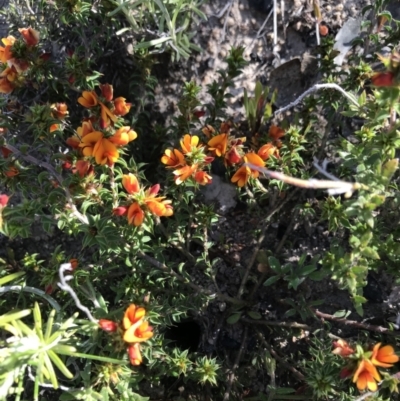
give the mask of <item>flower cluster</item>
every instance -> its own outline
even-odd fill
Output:
[[[186,134],[180,142],[182,151],[178,149],[172,148],[166,149],[161,159],[162,163],[166,165],[166,168],[173,169],[173,173],[176,185],[178,185],[188,179],[192,179],[201,185],[211,184],[213,178],[203,169],[216,158],[222,158],[226,167],[239,167],[232,177],[231,181],[241,187],[245,186],[250,178],[258,178],[260,173],[257,168],[264,167],[266,161],[272,156],[279,158],[279,149],[281,145],[280,137],[284,136],[284,131],[277,126],[271,126],[269,133],[270,141],[260,147],[257,153],[253,151],[245,152],[243,148],[246,138],[244,137],[236,138],[230,134],[230,125],[227,123],[222,123],[218,133],[211,125],[206,125],[202,130],[203,134],[207,137],[208,141],[206,145],[199,143],[199,137]],[[251,168],[252,164],[256,168]]]
[[[125,311],[121,324],[105,319],[100,319],[99,324],[100,328],[109,333],[113,333],[120,332],[123,340],[128,346],[127,352],[132,365],[137,366],[141,364],[142,358],[140,351],[140,343],[149,340],[153,335],[153,329],[144,318],[146,313],[145,309],[132,304]]]
[[[349,364],[341,371],[341,377],[344,378],[352,376],[353,383],[356,383],[358,389],[362,391],[367,388],[371,391],[377,391],[377,382],[381,382],[381,377],[377,367],[388,368],[392,367],[394,363],[399,362],[399,357],[396,355],[392,346],[388,345],[381,347],[381,343],[378,343],[373,346],[372,351],[366,351],[358,346],[354,349],[345,341],[341,339],[334,342],[334,348],[333,353],[349,360]]]
[[[203,170],[205,166],[212,162],[214,158],[206,155],[205,150],[205,145],[201,144],[198,136],[193,136],[186,134],[180,142],[182,152],[177,149],[166,149],[164,154],[161,159],[162,163],[166,165],[168,168],[173,169],[174,178],[176,185],[180,184],[189,178],[192,178],[201,185],[205,185],[211,183],[212,177]]]
[[[119,206],[114,209],[114,214],[120,216],[127,215],[128,223],[139,227],[143,222],[147,211],[159,217],[168,217],[173,215],[173,209],[171,204],[171,200],[167,200],[162,196],[157,196],[161,186],[157,184],[147,189],[141,187],[137,178],[134,174],[130,173],[122,176],[122,185],[128,194],[131,201],[130,205],[124,206]]]
[[[0,74],[0,93],[9,94],[17,87],[19,82],[22,81],[22,73],[26,71],[29,67],[29,62],[25,59],[17,58],[14,53],[13,48],[18,41],[15,37],[10,35],[6,38],[2,38],[2,42],[4,46],[0,46],[0,61],[3,68]],[[39,41],[39,33],[30,27],[28,28],[23,28],[19,29],[28,52],[32,51]]]
[[[137,138],[137,133],[128,126],[123,126],[117,129],[114,128],[114,124],[118,122],[118,117],[126,115],[130,111],[131,103],[126,103],[125,98],[120,97],[113,100],[113,87],[108,84],[100,85],[101,92],[101,96],[97,95],[95,91],[84,91],[77,101],[84,107],[91,109],[91,116],[82,122],[82,126],[77,128],[76,133],[66,141],[69,146],[79,151],[80,155],[85,158],[84,168],[79,171],[89,170],[90,166],[88,159],[94,158],[96,164],[103,165],[113,166],[119,157],[119,148],[125,146],[130,142]]]

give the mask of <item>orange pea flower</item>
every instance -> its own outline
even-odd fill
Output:
[[[130,326],[124,333],[123,340],[128,343],[137,343],[146,341],[152,337],[154,333],[152,332],[153,328],[149,324],[148,322],[141,319],[135,323]]]
[[[141,225],[143,223],[145,215],[139,204],[136,202],[129,206],[128,213],[127,212],[128,223],[133,225],[137,227]]]
[[[351,348],[347,342],[344,340],[340,339],[338,340],[333,342],[334,349],[333,349],[332,353],[338,355],[343,356],[341,357],[346,357],[354,353],[356,351],[355,350]]]
[[[175,182],[178,186],[179,185],[194,174],[196,171],[198,166],[196,164],[191,166],[187,165],[178,169],[173,171]]]
[[[212,182],[212,178],[207,172],[203,171],[197,171],[194,176],[195,181],[201,185],[205,185],[213,183]]]
[[[10,166],[7,171],[4,172],[5,176],[8,176],[6,177],[11,178],[19,174],[19,170],[15,167],[14,166]]]
[[[111,122],[115,123],[118,120],[116,115],[106,106],[101,102],[99,102],[101,109],[101,115],[100,124],[103,129],[108,127],[111,123]]]
[[[244,157],[245,164],[246,163],[248,163],[258,167],[264,167],[264,163],[260,156],[254,153],[247,153]],[[258,170],[251,169],[251,167],[249,167],[253,178],[258,178],[259,174],[260,174]]]
[[[227,147],[228,139],[228,134],[224,133],[225,134],[220,134],[212,138],[208,143],[209,150],[214,152],[214,154],[218,157],[225,155]]]
[[[274,125],[271,125],[269,129],[269,137],[274,141],[275,141],[279,139],[285,135],[285,131],[279,127]]]
[[[392,346],[388,345],[381,347],[381,343],[377,343],[373,348],[371,359],[373,365],[385,368],[389,368],[393,366],[393,364],[399,361],[399,357],[394,353],[394,349]]]
[[[210,125],[206,125],[202,130],[203,134],[208,138],[210,138],[213,133],[215,133],[215,129]]]
[[[168,217],[173,215],[173,209],[171,204],[171,200],[166,200],[165,197],[156,197],[160,188],[160,184],[154,185],[145,192],[145,197],[144,202],[147,207],[152,214],[162,217]]]
[[[140,345],[139,343],[135,343],[129,345],[127,350],[129,358],[130,361],[133,366],[137,366],[141,364],[142,362],[142,358],[140,350]]]
[[[90,108],[95,106],[98,105],[98,101],[97,94],[93,91],[83,91],[82,94],[82,96],[78,98],[78,103],[82,105],[82,106],[86,108]]]
[[[12,92],[15,88],[15,84],[13,83],[16,79],[18,74],[17,75],[17,71],[13,65],[12,67],[8,67],[0,73],[0,93],[4,93],[7,94]]]
[[[108,139],[113,143],[118,146],[124,146],[137,138],[137,133],[134,131],[128,126],[123,126],[117,130],[113,136]]]
[[[192,136],[188,134],[186,134],[180,142],[182,150],[183,150],[183,154],[186,154],[191,153],[201,147],[201,145],[198,145],[199,141],[199,137],[194,135],[195,136]]]
[[[58,119],[63,121],[68,114],[68,109],[66,104],[64,103],[55,103],[57,104],[52,104],[51,107],[53,117]]]
[[[118,324],[110,320],[106,319],[100,319],[99,321],[99,325],[101,329],[109,333],[116,332],[118,329]]]
[[[242,187],[246,185],[250,177],[250,168],[246,166],[241,166],[232,177],[231,180],[232,183],[237,183],[238,187]]]
[[[162,163],[168,165],[165,167],[170,168],[176,168],[182,166],[184,166],[186,163],[184,156],[178,149],[166,149],[163,156],[162,155],[161,161]]]
[[[248,181],[251,176],[254,178],[258,178],[259,174],[259,171],[252,169],[248,166],[241,166],[236,172],[231,179],[231,182],[235,183],[235,181],[240,188],[247,184]],[[260,156],[254,153],[247,153],[243,158],[245,163],[248,163],[259,167],[263,167],[264,163]]]
[[[131,103],[126,103],[126,99],[122,97],[119,97],[114,100],[114,114],[117,116],[123,116],[129,113],[131,107]]]
[[[144,308],[140,307],[138,307],[134,304],[131,304],[125,311],[122,323],[123,328],[126,330],[134,324],[138,322],[139,320],[143,319],[146,313]]]
[[[59,124],[52,124],[49,129],[50,133],[61,130],[61,125]]]
[[[11,49],[16,40],[16,38],[10,35],[6,38],[3,38],[2,41],[5,46],[5,47],[0,46],[0,62],[5,63],[9,60],[13,58],[13,55]]]
[[[28,28],[20,28],[19,31],[23,37],[25,41],[28,46],[34,46],[38,44],[40,36],[38,31],[30,27]]]
[[[75,149],[78,149],[81,142],[81,139],[87,135],[92,132],[94,132],[94,129],[90,120],[82,122],[82,126],[77,128],[77,134],[74,135],[66,140],[66,143],[70,146]]]
[[[75,167],[72,171],[75,173],[78,173],[81,178],[85,177],[86,176],[94,174],[94,170],[92,165],[91,165],[89,161],[83,160],[78,160],[75,165]]]
[[[140,189],[140,185],[138,180],[136,176],[134,174],[131,173],[123,175],[122,180],[122,184],[125,189],[128,193],[129,194],[133,194],[138,193]]]
[[[371,391],[377,391],[377,382],[381,381],[380,376],[376,368],[369,359],[362,359],[359,363],[358,367],[354,374],[353,379],[353,383],[356,383],[358,389],[361,391],[365,390],[367,388]]]
[[[12,92],[15,88],[14,84],[7,79],[7,77],[0,77],[0,93],[8,94]]]
[[[95,157],[96,163],[102,165],[108,164],[110,166],[114,164],[119,158],[119,153],[116,146],[108,139],[103,137],[103,132],[95,131],[90,133],[83,137],[78,147],[84,148],[82,150],[84,156],[91,156]]]
[[[258,151],[257,153],[261,158],[261,159],[265,161],[269,159],[269,157],[275,154],[279,151],[278,150],[276,146],[275,146],[270,142],[261,147]]]

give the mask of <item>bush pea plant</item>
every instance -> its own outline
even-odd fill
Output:
[[[287,107],[275,109],[276,93],[256,82],[254,93],[243,92],[244,112],[240,121],[228,117],[226,109],[232,83],[246,64],[243,47],[231,48],[225,67],[206,89],[212,100],[204,105],[200,99],[201,88],[192,81],[183,84],[178,112],[170,127],[151,125],[152,91],[156,81],[152,68],[163,50],[175,59],[190,55],[193,17],[204,18],[195,1],[57,1],[49,2],[11,2],[8,16],[10,31],[0,46],[0,223],[2,250],[0,262],[0,400],[182,400],[328,400],[397,399],[399,348],[395,305],[383,315],[382,300],[376,303],[381,320],[361,320],[363,315],[370,319],[371,283],[375,283],[375,301],[400,281],[398,161],[399,134],[400,56],[395,47],[400,25],[385,9],[386,1],[379,1],[362,11],[374,16],[365,22],[368,33],[358,45],[363,50],[350,56],[348,70],[334,66],[333,39],[326,35],[319,49],[320,82]],[[218,178],[236,187],[243,209],[222,217],[217,206],[204,202],[203,193]],[[316,250],[295,245],[307,236],[298,228],[318,225],[327,233],[328,241]],[[234,258],[230,235],[245,232],[246,252]],[[371,68],[370,52],[382,63],[380,70]],[[215,232],[225,218],[232,232]],[[284,225],[283,233],[270,234],[272,228]],[[250,227],[236,224],[235,213]],[[389,44],[391,52],[379,54]],[[231,271],[232,280],[222,272]]]

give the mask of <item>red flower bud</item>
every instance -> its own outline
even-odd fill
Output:
[[[9,200],[9,197],[7,195],[3,194],[1,195],[0,196],[0,208],[5,207],[7,204]]]
[[[106,100],[107,101],[111,101],[113,98],[113,86],[107,83],[105,84],[101,84],[100,87],[102,94],[102,95]]]
[[[44,53],[40,55],[40,59],[44,61],[48,61],[49,60],[51,56],[51,52],[47,52],[45,53]]]
[[[353,370],[352,370],[347,367],[343,368],[340,372],[340,378],[343,379],[344,379],[352,375],[353,374]]]
[[[49,295],[53,293],[55,289],[55,285],[51,284],[48,284],[45,288],[45,293]]]
[[[101,329],[109,333],[112,333],[117,331],[118,329],[118,324],[110,320],[106,319],[100,319],[99,321],[99,325]]]
[[[204,117],[203,116],[207,113],[203,110],[195,110],[193,113],[194,116],[198,118]]]
[[[126,214],[128,209],[128,207],[126,206],[120,206],[114,209],[113,210],[113,214],[116,216],[121,216]]]
[[[62,165],[62,167],[64,170],[68,170],[72,168],[72,163],[68,161],[65,161]]]
[[[233,165],[238,163],[241,161],[241,157],[236,148],[237,147],[232,147],[230,151],[226,154],[225,158],[228,164],[229,165]]]
[[[160,185],[158,184],[156,184],[152,186],[149,191],[149,195],[157,195],[160,189]]]
[[[140,345],[139,343],[135,343],[131,345],[129,345],[128,350],[127,348],[129,358],[132,365],[136,366],[140,365],[142,361],[142,357],[140,351]]]
[[[68,79],[68,81],[71,85],[72,84],[75,82],[75,78],[72,74]]]
[[[3,146],[0,147],[2,153],[5,159],[6,158],[13,152],[7,148]]]
[[[77,268],[79,263],[78,259],[72,258],[74,259],[70,259],[69,262],[71,264],[71,268],[73,272],[76,268]]]
[[[372,84],[373,86],[380,87],[389,87],[394,86],[395,82],[394,81],[394,76],[392,72],[381,72],[376,74],[371,78]]]

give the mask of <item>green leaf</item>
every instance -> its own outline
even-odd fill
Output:
[[[280,278],[280,276],[273,276],[271,277],[265,281],[263,285],[265,286],[269,286],[273,284],[279,280]]]
[[[296,270],[296,273],[301,276],[307,276],[311,273],[317,269],[318,268],[314,265],[308,265]]]
[[[277,273],[281,273],[281,265],[278,259],[272,256],[271,256],[269,257],[268,258],[268,263],[271,269]]]
[[[373,258],[371,259],[379,260],[380,258],[380,257],[377,251],[372,248],[368,247],[365,248],[361,250],[361,254],[366,257]]]
[[[340,310],[336,312],[332,315],[335,317],[340,318],[347,318],[351,313],[351,311],[345,310]]]
[[[253,319],[258,320],[262,318],[261,314],[258,312],[252,311],[248,311],[247,314]]]
[[[230,324],[234,324],[238,322],[241,317],[242,313],[241,312],[239,313],[235,313],[228,317],[227,319],[227,323]]]
[[[26,273],[24,272],[15,272],[17,273],[13,273],[1,278],[0,279],[0,287],[8,282],[15,280],[20,277],[24,275]]]

